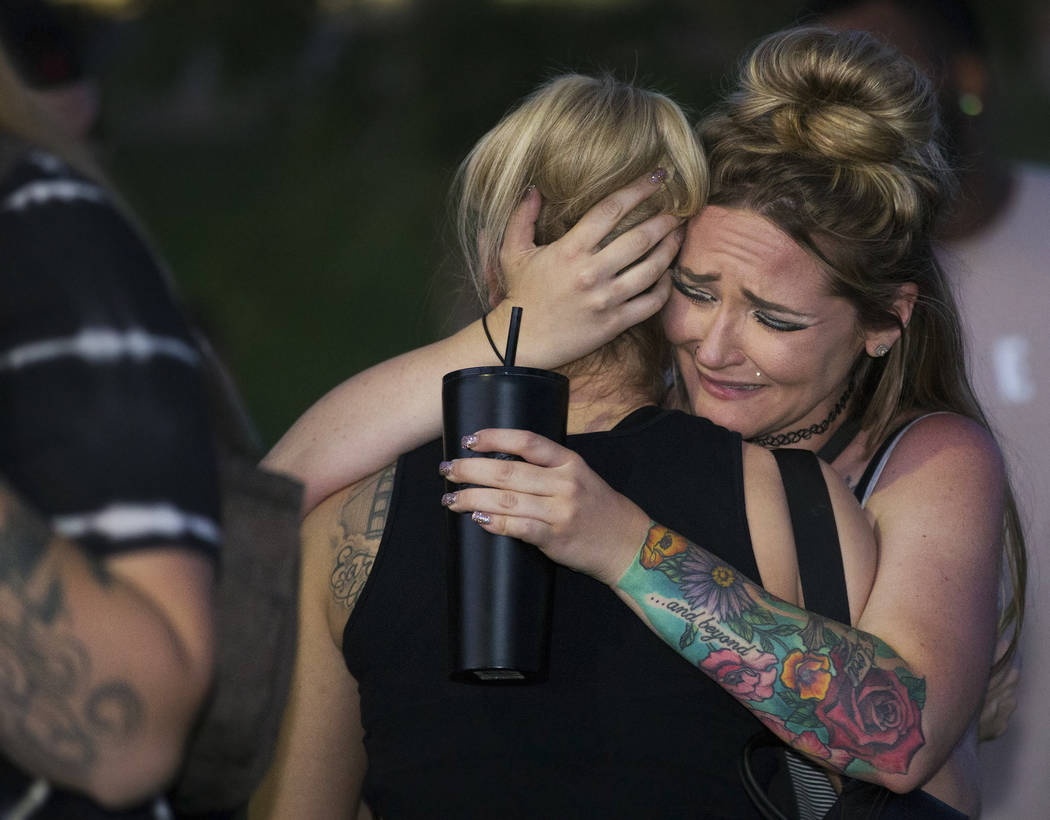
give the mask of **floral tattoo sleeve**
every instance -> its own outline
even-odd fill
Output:
[[[824,619],[776,598],[707,551],[660,525],[652,524],[638,557],[617,584],[620,589],[637,603],[659,636],[750,709],[768,728],[796,749],[842,772],[857,775],[873,771],[904,773],[924,740],[920,723],[925,701],[925,680],[912,674],[903,660],[884,642],[871,635]]]

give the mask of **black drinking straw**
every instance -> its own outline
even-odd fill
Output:
[[[523,309],[517,306],[513,306],[511,315],[507,343],[504,356],[504,366],[509,367],[514,366],[516,355],[516,351]]]

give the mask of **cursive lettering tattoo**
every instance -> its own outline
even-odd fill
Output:
[[[53,538],[46,524],[5,485],[0,485],[0,731],[6,748],[24,766],[34,773],[83,775],[98,761],[101,743],[125,743],[141,729],[145,720],[143,700],[127,682],[116,680],[94,681],[90,648],[75,635],[62,574],[48,558]],[[92,577],[103,586],[110,581],[100,561],[89,560]]]
[[[925,743],[920,723],[925,702],[925,679],[913,674],[893,649],[875,636],[826,620],[771,595],[716,556],[661,525],[653,524],[637,559],[617,585],[640,605],[650,624],[663,639],[749,708],[767,727],[798,750],[844,773],[857,774],[867,771],[906,772],[915,754]]]
[[[340,607],[348,612],[353,609],[370,574],[385,527],[394,482],[395,466],[391,466],[354,487],[348,494],[340,509],[331,543],[335,554],[334,565],[330,578],[330,588],[333,599]]]

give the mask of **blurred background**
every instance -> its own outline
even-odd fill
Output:
[[[372,363],[451,332],[470,314],[471,302],[460,298],[456,255],[448,234],[446,192],[456,165],[477,138],[522,96],[554,72],[606,70],[671,94],[696,117],[723,88],[738,56],[761,35],[796,21],[802,2],[714,0],[186,0],[0,0],[18,25],[6,34],[28,48],[24,71],[39,88],[78,87],[69,106],[78,106],[102,164],[142,220],[178,282],[185,302],[229,363],[267,447],[324,391]],[[1043,0],[996,0],[974,3],[987,32],[997,88],[986,110],[1004,155],[1021,160],[1050,161],[1050,6]]]

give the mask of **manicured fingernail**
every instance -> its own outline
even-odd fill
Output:
[[[472,512],[471,518],[473,522],[480,524],[491,524],[491,517],[486,513],[479,511]]]
[[[443,461],[439,463],[438,471],[440,475],[447,476],[451,473],[452,469],[452,461]]]
[[[447,507],[451,506],[456,503],[457,496],[457,492],[452,492],[443,494],[441,501],[442,506]]]
[[[475,434],[470,434],[462,437],[461,442],[461,446],[465,449],[470,449],[477,443],[478,439]]]
[[[657,168],[649,177],[650,182],[657,185],[662,183],[666,180],[667,172],[662,168]]]
[[[522,200],[527,199],[536,188],[535,184],[529,184],[524,190],[522,196]]]

